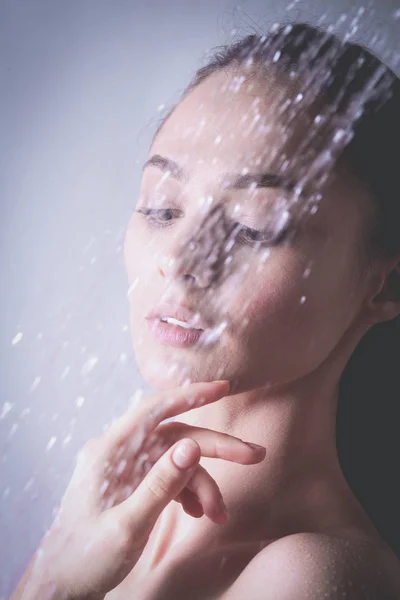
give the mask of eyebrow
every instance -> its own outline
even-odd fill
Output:
[[[228,182],[227,189],[247,189],[253,186],[257,188],[283,188],[287,190],[293,190],[296,184],[284,176],[269,172],[267,173],[250,173],[243,175],[226,175],[225,177]],[[142,170],[151,165],[156,167],[165,172],[169,172],[172,177],[180,181],[187,181],[188,177],[176,161],[156,154],[146,161]]]

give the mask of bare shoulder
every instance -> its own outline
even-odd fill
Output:
[[[253,559],[227,592],[223,595],[222,600],[240,600],[246,597],[256,600],[304,600],[324,598],[326,600],[346,599],[353,600],[400,600],[400,562],[384,543],[354,539],[317,533],[299,533],[284,537],[270,544]]]

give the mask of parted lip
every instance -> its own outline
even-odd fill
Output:
[[[184,322],[194,328],[204,330],[211,326],[201,317],[201,315],[196,311],[180,305],[176,305],[168,303],[161,303],[163,304],[156,305],[147,315],[146,319],[161,318],[171,317]]]

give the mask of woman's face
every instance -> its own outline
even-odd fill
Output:
[[[304,198],[293,201],[293,194],[284,187],[269,187],[252,175],[277,174],[286,157],[288,174],[296,157],[296,147],[309,131],[310,123],[307,115],[300,115],[291,134],[277,112],[288,93],[283,88],[262,79],[240,80],[237,73],[217,72],[206,79],[179,104],[155,138],[149,154],[150,164],[144,168],[140,194],[135,210],[160,210],[151,216],[135,212],[130,221],[125,238],[125,257],[130,289],[130,319],[133,344],[139,369],[150,386],[160,390],[181,385],[187,377],[192,381],[235,380],[237,392],[267,385],[291,382],[312,372],[330,355],[359,313],[365,292],[360,276],[360,255],[369,203],[362,190],[349,174],[342,173],[325,188],[316,212],[304,220],[299,215]],[[183,348],[163,344],[149,331],[147,315],[155,305],[165,300],[197,311],[214,328],[223,323],[222,332],[210,344]],[[233,229],[237,234],[233,247],[226,236]],[[284,244],[284,233],[287,226],[290,234]]]

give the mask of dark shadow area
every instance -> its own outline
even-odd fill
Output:
[[[400,437],[399,433],[400,397],[400,317],[390,322],[376,325],[366,334],[354,353],[345,370],[341,381],[337,419],[337,445],[340,462],[346,479],[383,538],[400,558],[400,492],[399,477]]]

